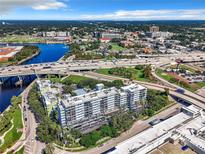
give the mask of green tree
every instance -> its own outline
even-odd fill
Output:
[[[113,86],[116,86],[114,87],[119,88],[123,86],[124,85],[122,80],[115,80],[113,81],[112,82]]]
[[[55,149],[52,144],[48,143],[50,144],[46,144],[46,146],[44,150],[43,151],[44,154],[53,154]]]

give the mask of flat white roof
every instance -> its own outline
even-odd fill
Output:
[[[81,103],[89,101],[91,101],[104,97],[116,94],[118,93],[117,89],[115,87],[111,87],[113,88],[103,89],[98,91],[94,91],[81,95],[72,97],[68,97],[64,99],[62,99],[62,102],[65,107],[67,107]]]
[[[132,91],[139,90],[146,89],[146,88],[138,84],[132,84],[127,86],[121,87],[122,90],[126,91],[130,90],[128,91]]]
[[[201,137],[197,135],[193,134],[193,130],[195,130],[199,132],[200,131],[204,131],[205,129],[205,119],[201,119],[203,118],[200,116],[198,116],[198,117],[189,122],[176,130],[179,132],[180,132],[180,134],[184,136],[188,139],[190,140],[188,141],[195,145],[204,149],[205,152],[205,139],[204,139]]]
[[[161,136],[165,134],[172,129],[176,127],[187,120],[191,118],[191,117],[186,114],[182,112],[178,114],[156,125],[151,128],[148,129],[127,140],[121,143],[116,146],[116,150],[110,153],[113,154],[129,154],[129,151],[135,148],[139,148],[148,144],[152,142],[156,142],[154,140]]]

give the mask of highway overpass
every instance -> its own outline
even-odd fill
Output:
[[[164,57],[146,58],[123,59],[118,59],[110,61],[100,60],[84,60],[76,61],[62,62],[42,63],[37,64],[21,65],[15,66],[1,67],[0,70],[0,78],[5,77],[19,76],[23,75],[42,74],[49,74],[61,72],[59,73],[65,73],[69,71],[85,71],[99,69],[104,68],[121,67],[125,67],[145,64],[160,65],[171,63],[175,61],[177,57],[182,57],[180,58],[184,61],[190,62],[195,61],[201,61],[201,57],[204,56],[205,58],[205,53],[202,54],[181,54],[177,56],[176,55],[172,55]]]
[[[164,91],[165,88],[169,88],[169,92],[171,96],[172,95],[178,98],[187,102],[188,103],[193,104],[202,108],[205,109],[205,98],[194,93],[187,91],[183,94],[176,92],[176,88],[172,87],[171,89],[170,86],[159,85],[159,84],[145,82],[141,81],[137,81],[135,80],[131,81],[128,79],[123,78],[114,76],[110,76],[96,73],[92,72],[84,72],[79,74],[81,75],[100,80],[109,80],[107,81],[119,80],[119,79],[123,81],[127,84],[130,82],[132,82],[140,84],[148,88],[148,89],[152,89],[157,90]]]
[[[25,75],[42,74],[66,74],[67,72],[74,71],[86,71],[99,69],[104,68],[123,67],[133,66],[140,65],[149,64],[149,63],[153,64],[157,64],[159,63],[158,60],[146,61],[148,60],[140,59],[134,59],[130,60],[119,60],[111,61],[105,62],[107,61],[86,61],[66,62],[60,62],[46,63],[34,64],[26,65],[12,66],[0,68],[0,78],[5,77],[21,76]]]

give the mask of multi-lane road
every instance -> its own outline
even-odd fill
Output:
[[[65,74],[70,71],[74,71],[93,70],[103,68],[108,68],[124,66],[124,67],[129,66],[133,66],[143,64],[149,64],[156,65],[169,64],[173,62],[177,59],[177,55],[169,55],[171,56],[161,57],[143,58],[137,57],[139,58],[129,59],[122,59],[109,61],[97,60],[92,60],[86,61],[88,60],[61,62],[43,63],[37,64],[21,65],[17,66],[1,67],[0,70],[0,78],[4,77],[19,76],[25,75],[40,74]],[[205,59],[200,58],[205,57],[205,53],[199,53],[195,54],[191,53],[193,54],[182,54],[178,55],[182,60],[187,61],[199,61],[204,60],[205,62]]]

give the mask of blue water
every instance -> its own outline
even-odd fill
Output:
[[[23,64],[33,64],[45,62],[51,62],[59,60],[64,54],[66,52],[69,50],[68,46],[67,46],[63,44],[37,44],[37,46],[41,49],[41,53],[37,56],[26,62]]]
[[[46,62],[51,62],[59,60],[64,54],[65,53],[69,50],[69,47],[63,44],[34,44],[37,45],[40,49],[40,54],[30,60],[27,61],[23,64],[30,64]],[[20,88],[21,87],[16,87],[10,88],[12,87],[6,88],[4,88],[0,89],[0,112],[2,112],[9,106],[11,102],[10,101],[12,97],[12,96],[16,96],[20,94],[26,87],[25,85],[24,87]]]

